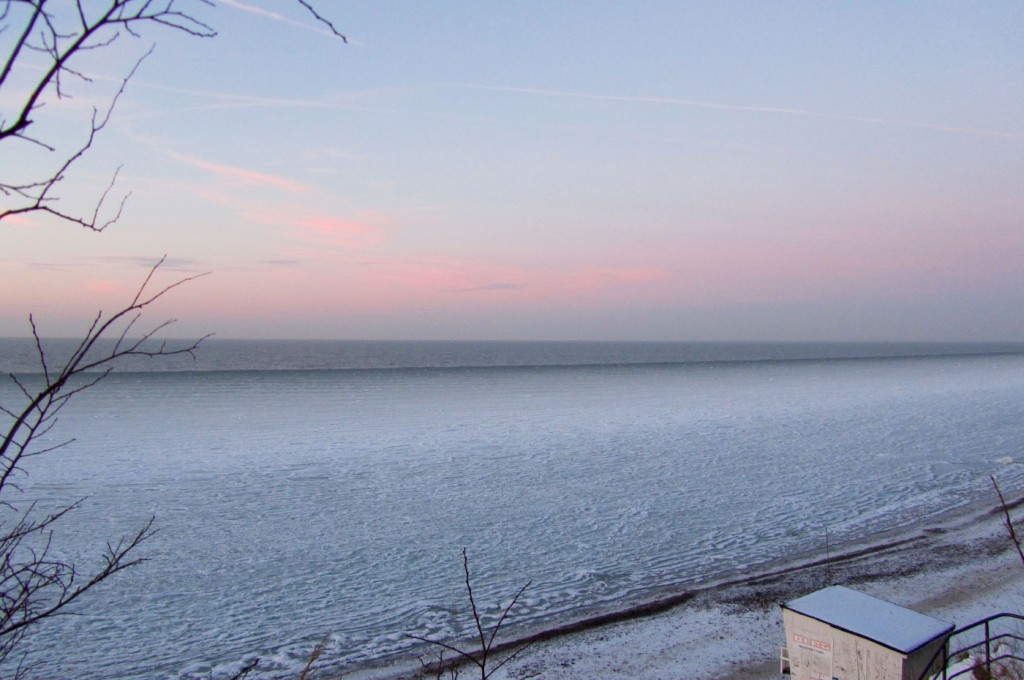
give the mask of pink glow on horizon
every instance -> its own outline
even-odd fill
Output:
[[[219,314],[230,317],[246,317],[294,313],[297,299],[304,314],[326,314],[405,312],[430,309],[493,309],[528,306],[545,309],[597,304],[606,297],[630,300],[649,293],[650,287],[668,281],[667,273],[659,269],[599,267],[584,266],[562,271],[540,271],[510,266],[484,264],[448,257],[402,259],[398,258],[356,259],[344,257],[327,261],[298,260],[298,265],[276,269],[262,269],[258,275],[246,272],[218,276],[208,281],[198,282],[181,293],[189,307],[196,305],[209,315]]]
[[[212,313],[221,299],[228,308],[246,308],[246,314],[285,314],[299,298],[306,313],[386,312],[454,308],[494,309],[508,306],[546,308],[596,307],[606,303],[719,304],[819,299],[856,290],[913,292],[927,289],[971,275],[975,264],[951,259],[949,266],[937,263],[934,252],[915,259],[902,248],[868,245],[859,252],[840,238],[827,237],[812,243],[782,243],[771,248],[759,243],[730,247],[691,248],[677,258],[661,258],[662,264],[641,266],[551,264],[543,267],[488,263],[446,256],[414,256],[406,258],[373,254],[357,259],[350,249],[379,242],[359,225],[342,220],[296,220],[308,233],[309,247],[294,250],[297,268],[261,270],[257,279],[210,296],[203,306]],[[315,247],[319,238],[347,249],[332,256]],[[248,281],[253,275],[243,273],[218,276],[225,286],[237,277]],[[983,260],[986,253],[977,251],[968,260]]]
[[[704,244],[661,253],[589,251],[587,264],[555,258],[542,263],[491,262],[447,255],[396,255],[373,248],[386,242],[386,227],[322,215],[283,216],[284,223],[265,215],[258,221],[286,226],[284,235],[295,240],[280,258],[286,265],[224,271],[179,289],[166,302],[174,317],[213,320],[208,330],[217,330],[216,319],[272,320],[298,315],[335,317],[348,314],[428,314],[433,311],[572,310],[633,306],[674,307],[696,305],[807,302],[867,293],[910,296],[967,285],[984,286],[986,281],[1020,274],[1019,249],[996,249],[988,239],[977,241],[942,235],[923,241],[906,232],[857,233],[847,230],[804,230],[786,238],[767,234],[725,245]],[[7,308],[19,314],[22,307],[54,318],[61,314],[55,305],[44,304],[43,298],[58,298],[82,315],[116,308],[135,290],[141,270],[110,270],[113,275],[79,279],[87,271],[71,269],[56,276],[39,272],[23,279],[26,289],[36,277],[45,282],[49,292],[38,292],[38,301],[26,306],[23,299]]]

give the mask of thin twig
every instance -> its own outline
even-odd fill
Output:
[[[309,657],[299,677],[299,680],[312,680],[315,673],[312,668],[314,662],[319,659],[325,651],[331,634],[327,634],[314,648]]]
[[[13,514],[0,521],[0,663],[15,650],[29,628],[48,618],[69,614],[74,603],[95,586],[119,572],[141,564],[145,558],[136,557],[139,546],[155,533],[153,518],[134,533],[106,543],[98,566],[89,574],[61,557],[53,544],[53,526],[68,513],[80,507],[81,499],[45,516],[37,516],[34,504],[21,511],[8,498],[20,489],[14,476],[27,473],[22,466],[28,458],[49,453],[69,444],[73,439],[48,443],[44,438],[54,426],[68,401],[106,378],[121,359],[131,356],[159,357],[193,353],[203,339],[175,348],[162,343],[155,347],[148,345],[167,322],[141,334],[141,339],[127,339],[126,331],[136,326],[140,314],[164,295],[192,277],[180,279],[153,292],[148,290],[163,259],[149,271],[128,305],[108,318],[101,312],[93,318],[86,333],[63,364],[58,364],[46,351],[36,319],[29,317],[38,360],[43,372],[38,386],[11,374],[10,378],[24,401],[18,407],[0,406],[9,419],[0,446],[0,509]],[[103,350],[99,344],[105,338],[115,342]]]
[[[1009,533],[1010,538],[1014,545],[1023,564],[1024,562],[1024,551],[1018,538],[1015,531],[1008,507],[1001,491],[994,476],[995,475],[989,475],[1000,502],[1000,505],[1004,513],[1005,523]]]
[[[488,662],[498,633],[525,590],[530,586],[532,582],[527,582],[515,595],[510,602],[503,610],[498,620],[488,636],[478,610],[472,588],[467,550],[463,548],[463,562],[464,580],[478,639],[479,650],[467,651],[446,642],[407,633],[407,637],[443,648],[438,662],[437,677],[440,678],[444,662],[443,650],[454,652],[466,662],[471,663],[479,670],[481,680],[488,680],[496,672],[524,652],[532,643],[527,643],[509,654],[494,666],[488,668]],[[453,671],[452,678],[456,677],[457,673]]]

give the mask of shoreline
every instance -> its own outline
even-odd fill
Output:
[[[706,582],[677,589],[665,586],[637,601],[580,611],[571,620],[524,627],[513,631],[515,637],[495,646],[492,658],[503,659],[506,652],[528,644],[528,649],[494,676],[511,679],[529,676],[567,678],[732,678],[754,680],[778,677],[778,649],[783,643],[780,604],[836,582],[952,622],[960,626],[1006,608],[1006,596],[1024,592],[1024,569],[1007,535],[1002,511],[992,495],[914,527],[892,530],[843,546],[831,555],[820,549],[765,564],[755,573],[730,572]],[[356,680],[395,680],[420,676],[419,657],[408,654],[355,668],[325,667],[319,672],[324,680],[344,677]],[[1024,496],[1018,492],[1007,502],[1015,521],[1022,512]],[[988,595],[1002,606],[994,608],[981,596]]]

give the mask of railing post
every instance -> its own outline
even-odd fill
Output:
[[[1016,613],[1004,613],[996,614],[954,630],[949,633],[940,649],[934,653],[928,667],[923,670],[918,680],[937,680],[941,676],[942,680],[949,680],[950,676],[949,671],[950,660],[961,654],[973,656],[976,649],[982,645],[981,641],[952,650],[952,639],[983,626],[984,632],[985,659],[984,666],[985,670],[991,675],[992,662],[1000,658],[993,659],[991,622],[999,620],[1010,619],[1020,622],[1024,622],[1024,616]],[[941,673],[936,669],[933,673],[934,663],[938,662],[940,650],[942,659],[942,669]],[[1018,657],[1012,650],[1006,656],[1017,661],[1024,663],[1024,657]],[[969,668],[955,672],[951,677],[958,677],[973,670]],[[975,658],[973,666],[976,673],[980,668],[980,660]],[[1020,642],[1024,642],[1024,637],[1009,634],[1011,638]],[[1008,634],[1001,634],[996,639],[1000,639]],[[998,646],[995,651],[999,652]]]
[[[990,638],[990,623],[989,619],[986,619],[984,624],[985,634],[986,669],[989,676],[991,675],[991,661]]]

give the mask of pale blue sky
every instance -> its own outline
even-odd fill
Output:
[[[212,41],[149,30],[158,45],[130,85],[109,128],[65,191],[82,205],[122,162],[120,187],[133,193],[122,221],[100,236],[36,218],[3,224],[5,289],[0,295],[0,334],[24,334],[29,310],[56,334],[68,333],[98,309],[113,309],[143,275],[141,263],[168,254],[167,277],[210,271],[153,313],[178,317],[180,333],[214,331],[225,337],[734,340],[1024,340],[1024,79],[1024,5],[1017,2],[779,2],[321,2],[319,7],[350,39],[348,46],[328,36],[294,2],[234,0],[196,11],[221,31]],[[85,64],[101,78],[53,113],[51,128],[59,138],[80,139],[87,112],[150,43],[126,41]],[[0,159],[0,170],[35,162],[27,153]]]

